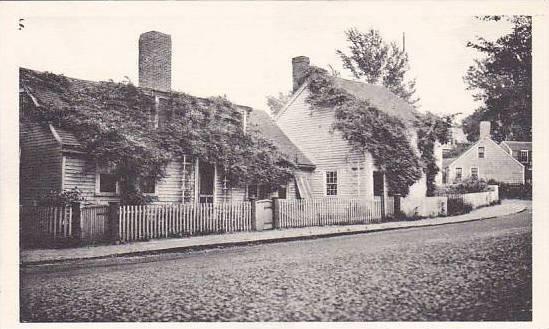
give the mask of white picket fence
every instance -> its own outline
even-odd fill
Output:
[[[119,206],[119,239],[124,242],[189,235],[246,231],[253,230],[251,202],[228,202],[226,203],[192,203],[134,206]]]
[[[477,208],[483,206],[490,205],[491,203],[499,200],[499,192],[498,185],[489,185],[491,191],[472,193],[463,194],[463,201],[472,204],[473,208]]]
[[[376,197],[372,200],[344,198],[325,198],[311,199],[289,200],[279,200],[279,205],[278,220],[275,220],[275,228],[289,228],[315,226],[355,224],[376,223],[381,222],[382,218],[382,201],[380,197]],[[387,211],[386,216],[391,217],[394,213],[394,198],[388,198],[386,209]]]
[[[72,223],[72,207],[51,207],[29,206],[21,206],[20,209],[21,232],[23,239],[29,240],[38,239],[54,239],[67,238],[71,236],[73,232]]]

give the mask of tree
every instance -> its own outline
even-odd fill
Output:
[[[282,92],[278,92],[280,93],[276,96],[267,96],[267,104],[269,108],[272,115],[275,116],[284,106],[287,103],[291,96],[291,92],[284,93]]]
[[[484,54],[484,58],[475,61],[474,65],[470,66],[464,78],[469,90],[474,90],[473,98],[484,103],[475,112],[463,120],[463,126],[469,140],[473,141],[478,139],[480,121],[492,121],[492,136],[496,141],[507,140],[518,140],[531,141],[532,135],[531,127],[532,123],[532,93],[531,89],[532,71],[532,56],[531,52],[532,38],[532,20],[530,16],[487,16],[479,18],[485,21],[495,21],[506,20],[513,25],[511,32],[492,42],[480,37],[474,42],[468,42],[467,47],[473,48]]]
[[[415,106],[419,100],[415,95],[415,79],[407,79],[406,75],[409,70],[408,54],[394,42],[387,43],[383,39],[378,30],[370,29],[365,33],[358,31],[355,27],[345,31],[346,38],[349,43],[349,55],[340,50],[336,50],[343,63],[343,67],[347,69],[358,79],[363,79],[367,82],[373,84],[378,84],[384,86],[411,104]]]

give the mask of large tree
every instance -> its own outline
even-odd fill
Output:
[[[353,74],[355,78],[363,80],[369,83],[382,85],[401,97],[408,102],[415,106],[419,99],[415,96],[415,79],[408,79],[407,74],[410,68],[407,53],[394,42],[387,43],[383,39],[378,30],[370,29],[365,33],[361,32],[355,28],[344,31],[348,42],[348,54],[341,50],[336,50],[343,63],[343,67],[347,69]]]
[[[479,121],[492,121],[492,136],[496,141],[507,140],[518,140],[531,141],[532,135],[532,93],[531,89],[532,71],[531,56],[532,34],[532,20],[530,16],[487,16],[478,18],[487,21],[499,21],[501,25],[505,20],[512,24],[512,31],[493,42],[480,37],[474,42],[468,42],[467,46],[477,50],[485,55],[482,59],[475,60],[474,65],[470,66],[464,78],[469,90],[474,90],[474,99],[482,101],[482,105],[472,114],[463,120],[464,130],[471,142],[479,138]]]

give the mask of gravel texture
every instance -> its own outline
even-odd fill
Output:
[[[78,269],[24,271],[21,275],[21,321],[27,322],[72,321],[389,321],[435,320],[440,321],[503,321],[508,320],[531,321],[532,284],[531,279],[531,210],[519,214],[476,222],[348,236],[197,252],[152,258],[143,257],[143,262],[138,264],[98,267],[90,263],[90,268]]]

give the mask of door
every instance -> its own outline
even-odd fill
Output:
[[[384,176],[382,172],[378,171],[374,171],[373,174],[373,180],[374,196],[383,196],[384,194]]]
[[[215,168],[213,164],[206,163],[204,162],[200,162],[199,167],[199,203],[213,203],[214,197],[215,175]]]

